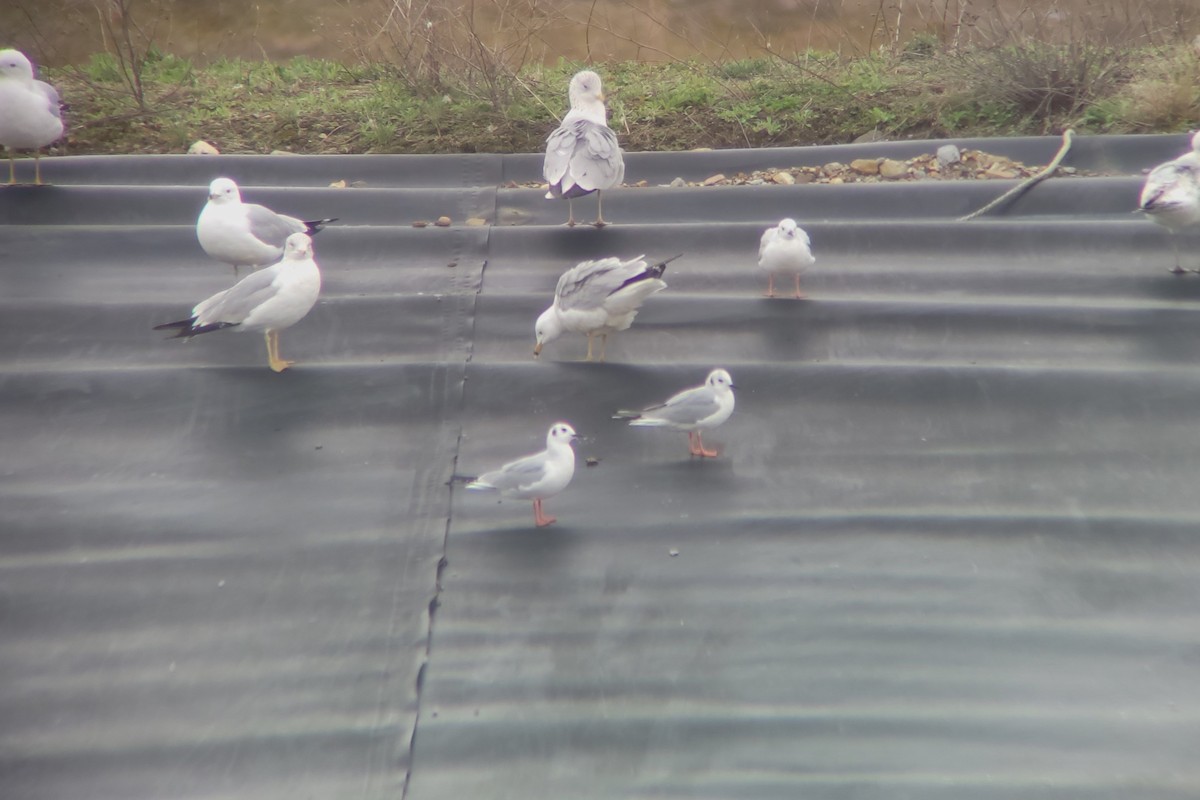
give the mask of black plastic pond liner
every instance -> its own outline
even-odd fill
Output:
[[[44,159],[45,188],[0,188],[0,797],[6,800],[210,798],[835,798],[1183,800],[1200,792],[1200,276],[1174,277],[1170,234],[1134,213],[1144,169],[1187,150],[1187,136],[1078,138],[1067,164],[1112,176],[1051,179],[981,221],[954,222],[1012,186],[1012,180],[670,189],[672,178],[933,152],[941,142],[627,156],[627,181],[652,185],[605,193],[606,230],[561,227],[566,205],[505,184],[539,179],[539,156],[83,157]],[[233,176],[247,199],[302,218],[340,217],[314,240],[325,288],[313,313],[280,337],[291,371],[271,373],[260,334],[213,333],[184,344],[150,330],[232,283],[230,267],[206,259],[193,233],[209,180]],[[581,364],[586,339],[567,334],[532,360],[533,324],[564,269],[585,258],[644,255],[656,259],[682,253],[631,329],[610,339],[607,364]],[[535,530],[529,503],[464,492],[454,480],[542,447],[547,427],[561,418],[583,434],[574,483],[545,505],[558,524]],[[704,438],[720,458],[689,459],[684,433],[632,428],[609,417],[699,383],[719,365],[738,385],[734,417]],[[756,260],[760,232],[790,215],[811,235],[817,261],[802,282],[810,300],[766,299]],[[1050,138],[957,142],[1034,165],[1048,163],[1060,141]],[[1180,236],[1185,265],[1200,268],[1200,235]],[[447,215],[452,227],[411,227]]]

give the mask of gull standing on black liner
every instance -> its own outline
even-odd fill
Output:
[[[10,163],[9,185],[15,184],[15,150],[33,150],[35,163],[35,185],[42,185],[40,174],[40,149],[60,139],[64,134],[59,95],[50,84],[35,79],[32,64],[24,54],[14,49],[0,50],[0,142],[7,150]]]
[[[292,234],[299,233],[314,235],[335,218],[306,221],[277,213],[261,205],[243,203],[238,185],[231,179],[222,177],[212,181],[209,188],[208,201],[198,217],[196,228],[197,237],[202,247],[210,257],[233,266],[236,278],[240,266],[257,267],[277,262],[283,255],[285,243]]]
[[[570,110],[558,128],[548,137],[543,172],[549,187],[546,199],[567,198],[569,208],[568,226],[575,226],[572,204],[573,199],[593,192],[597,193],[597,216],[594,226],[599,228],[608,224],[602,219],[601,191],[621,185],[624,175],[624,164],[621,150],[615,134],[608,126],[600,76],[593,71],[581,71],[571,79],[569,87]]]
[[[806,232],[791,218],[785,218],[776,226],[768,229],[761,235],[758,265],[767,272],[769,277],[768,288],[764,296],[775,297],[773,282],[775,272],[791,273],[794,278],[794,297],[801,300],[805,297],[800,288],[800,277],[805,269],[815,263],[815,259],[811,252],[811,242]]]
[[[320,271],[314,259],[311,237],[303,233],[295,233],[287,238],[282,261],[249,275],[230,288],[212,296],[193,307],[191,318],[155,326],[154,330],[179,329],[174,338],[191,337],[216,330],[233,329],[237,331],[264,331],[270,368],[277,373],[289,368],[295,362],[283,360],[279,352],[279,332],[301,320],[314,306],[321,289]]]
[[[600,362],[605,360],[607,338],[610,333],[629,329],[646,298],[668,286],[661,278],[670,262],[681,256],[677,255],[648,268],[643,255],[625,262],[615,257],[583,262],[563,273],[558,282],[553,303],[536,320],[534,358],[538,357],[545,344],[556,339],[565,331],[586,334],[588,341],[586,361],[593,361],[593,338],[601,336]]]
[[[546,516],[543,511],[542,502],[564,490],[574,476],[575,456],[571,443],[578,438],[574,429],[566,422],[557,422],[548,431],[545,450],[505,464],[496,470],[485,473],[466,485],[469,490],[496,490],[507,496],[533,501],[535,524],[540,528],[556,522],[556,517]]]
[[[1175,255],[1174,273],[1183,274],[1189,271],[1181,267],[1176,233],[1182,229],[1200,224],[1200,131],[1192,137],[1192,151],[1154,168],[1147,177],[1140,198],[1138,211],[1144,212],[1155,222],[1167,228],[1171,234],[1171,240]]]
[[[701,430],[717,427],[729,418],[734,409],[735,401],[731,376],[726,370],[717,368],[711,372],[703,385],[685,390],[673,396],[663,403],[639,411],[621,410],[614,415],[613,419],[629,419],[632,426],[661,427],[688,432],[690,455],[702,457],[717,457],[720,451],[705,449],[701,437]]]

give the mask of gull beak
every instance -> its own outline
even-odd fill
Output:
[[[536,343],[533,351],[533,355],[535,359],[539,358],[542,347],[542,342]]]

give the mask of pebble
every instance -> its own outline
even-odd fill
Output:
[[[796,181],[794,177],[790,172],[784,171],[779,171],[774,174],[772,178],[775,183],[781,185],[794,185]]]
[[[685,180],[681,177],[676,177],[671,181],[669,185],[675,188],[685,187],[687,184]]]
[[[851,162],[850,167],[854,172],[864,175],[875,175],[880,173],[880,159],[856,159]]]
[[[203,140],[198,140],[189,147],[187,153],[194,155],[219,155],[219,151],[215,146],[208,142]]]
[[[719,173],[709,177],[703,181],[703,186],[712,186],[724,182],[727,177],[723,174]]]
[[[908,168],[905,163],[891,159],[884,159],[879,165],[879,173],[881,177],[888,179],[894,179],[902,177],[908,174]]]
[[[452,222],[451,218],[447,216],[441,216],[433,223],[439,227],[449,227]]]

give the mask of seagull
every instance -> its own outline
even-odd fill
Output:
[[[24,54],[14,49],[0,50],[0,142],[7,150],[10,163],[10,185],[15,184],[15,165],[14,154],[17,149],[34,150],[35,166],[35,185],[42,185],[40,174],[40,149],[60,139],[64,133],[59,96],[56,90],[49,84],[35,79],[32,64]]]
[[[776,297],[773,284],[774,272],[793,273],[795,283],[794,297],[801,300],[805,297],[800,288],[801,272],[816,261],[810,250],[811,243],[808,234],[791,218],[784,218],[774,227],[768,229],[761,235],[758,266],[768,272],[769,279],[766,297]]]
[[[545,450],[507,463],[495,470],[485,473],[466,485],[469,490],[496,490],[507,496],[533,501],[535,524],[539,527],[545,527],[555,522],[557,518],[544,515],[542,501],[554,496],[566,488],[574,475],[575,455],[570,443],[578,438],[574,429],[566,422],[557,422],[548,430]]]
[[[628,330],[646,298],[668,286],[661,278],[670,262],[681,256],[676,256],[648,267],[642,255],[625,262],[615,257],[583,262],[563,273],[558,282],[553,304],[540,315],[535,325],[536,344],[533,352],[536,359],[545,344],[556,339],[565,331],[585,334],[589,340],[586,361],[593,360],[593,340],[598,334],[601,338],[600,362],[604,360],[608,333]]]
[[[294,233],[286,239],[283,260],[249,275],[227,290],[217,293],[196,305],[188,319],[156,326],[155,330],[178,329],[174,338],[188,338],[212,331],[232,328],[238,331],[264,331],[270,368],[278,374],[294,364],[281,358],[279,352],[279,331],[291,326],[306,316],[315,304],[321,288],[321,276],[313,253],[311,237],[303,233]]]
[[[673,396],[663,403],[638,411],[621,410],[614,414],[613,419],[630,419],[630,426],[663,427],[688,432],[690,455],[702,457],[715,457],[719,455],[718,450],[705,450],[701,436],[702,429],[715,428],[727,420],[734,410],[735,401],[731,376],[726,370],[717,368],[711,371],[703,385],[685,390]]]
[[[568,227],[576,224],[573,214],[572,200],[595,191],[598,197],[598,212],[594,227],[601,228],[607,224],[602,217],[600,192],[620,185],[624,176],[624,164],[621,150],[615,134],[608,126],[600,76],[593,71],[581,71],[572,78],[569,85],[569,97],[571,108],[557,129],[548,136],[543,171],[544,178],[549,183],[546,199],[567,198],[569,207]]]
[[[209,188],[208,201],[198,218],[196,228],[197,238],[208,255],[215,259],[233,265],[235,277],[240,266],[257,267],[277,262],[283,254],[286,240],[294,233],[315,234],[336,218],[305,221],[277,213],[261,205],[242,203],[239,187],[232,179],[221,177],[212,181]]]
[[[1175,266],[1171,271],[1178,275],[1188,272],[1180,266],[1178,241],[1175,235],[1180,229],[1200,224],[1200,131],[1192,137],[1192,151],[1154,168],[1147,177],[1140,198],[1138,211],[1145,213],[1155,222],[1167,228],[1172,235],[1171,240],[1175,255]]]

